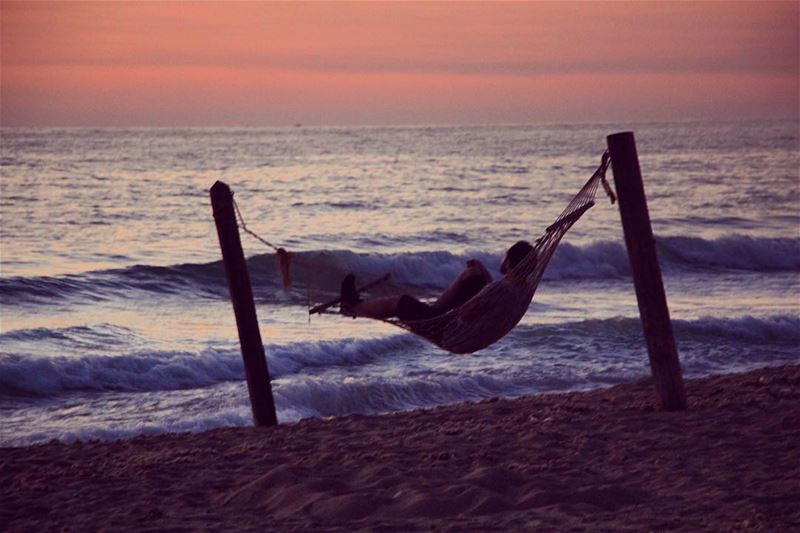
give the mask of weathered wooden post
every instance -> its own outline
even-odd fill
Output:
[[[607,137],[625,240],[628,253],[652,372],[660,408],[666,410],[681,410],[686,408],[686,399],[678,354],[675,343],[647,205],[633,132],[620,132]]]
[[[210,190],[210,195],[220,246],[238,331],[245,372],[255,425],[260,426],[272,426],[277,424],[277,419],[265,354],[259,328],[249,275],[242,247],[233,204],[233,194],[227,184],[217,181]]]

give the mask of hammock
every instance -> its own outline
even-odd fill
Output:
[[[471,353],[487,347],[500,339],[513,329],[525,314],[531,303],[536,289],[555,250],[562,238],[581,216],[595,204],[594,200],[598,186],[601,181],[613,204],[615,197],[604,177],[611,158],[605,152],[598,169],[574,197],[554,223],[550,225],[536,242],[532,250],[510,271],[500,279],[489,284],[471,299],[459,307],[435,317],[421,320],[402,321],[394,317],[382,320],[405,329],[452,353],[461,354]]]
[[[537,239],[532,249],[514,268],[501,278],[487,285],[477,294],[462,305],[443,314],[427,319],[403,321],[397,318],[376,319],[404,329],[419,336],[449,352],[459,354],[471,353],[487,347],[502,338],[515,327],[528,310],[537,287],[560,241],[570,228],[593,206],[598,186],[602,184],[612,203],[616,199],[605,178],[606,171],[610,163],[609,153],[605,152],[598,168],[573,198],[554,223],[547,227],[542,236]],[[277,251],[282,270],[288,272],[288,254],[282,249],[266,241],[247,228],[236,206],[242,229]],[[325,312],[330,307],[340,302],[338,298],[309,309],[310,314]],[[390,275],[386,275],[358,289],[362,291],[388,280]],[[284,284],[288,283],[284,272]]]

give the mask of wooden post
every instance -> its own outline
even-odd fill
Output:
[[[679,360],[673,333],[644,190],[633,132],[620,132],[607,137],[626,245],[628,253],[652,372],[660,408],[664,410],[681,410],[686,408],[686,399]]]
[[[245,372],[255,425],[260,426],[272,426],[277,424],[277,419],[266,360],[258,323],[249,275],[242,248],[233,203],[233,194],[226,183],[217,181],[209,191],[225,270],[237,325]]]

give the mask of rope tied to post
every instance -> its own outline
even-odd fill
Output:
[[[279,270],[281,275],[283,288],[286,290],[290,289],[292,285],[291,270],[292,255],[284,248],[275,245],[248,228],[238,205],[232,193],[232,201],[237,217],[237,223],[242,230],[265,245],[271,248],[275,251]]]
[[[609,150],[605,150],[602,157],[601,164],[601,183],[612,205],[616,202],[616,196],[613,190],[607,180],[606,175],[607,169],[609,165],[610,155]]]

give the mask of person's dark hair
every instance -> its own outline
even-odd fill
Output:
[[[533,248],[528,241],[521,240],[517,242],[509,248],[506,254],[509,269],[513,268],[519,264],[519,262],[523,260]]]

